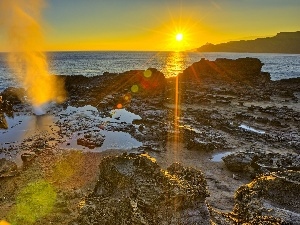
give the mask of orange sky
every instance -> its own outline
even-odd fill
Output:
[[[46,50],[55,51],[68,50],[151,50],[156,51],[192,49],[200,46],[208,42],[213,43],[227,42],[231,40],[248,39],[273,35],[281,31],[293,31],[300,30],[300,13],[300,2],[296,0],[287,0],[283,1],[277,0],[254,0],[250,1],[240,0],[141,0],[67,0],[47,0],[47,6],[43,12],[43,24],[46,46]],[[3,31],[0,31],[0,51],[6,51]],[[177,42],[175,38],[177,32],[183,33],[184,37],[183,41]]]

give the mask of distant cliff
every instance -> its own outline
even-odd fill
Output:
[[[276,36],[272,37],[262,38],[258,38],[254,40],[249,40],[233,41],[214,45],[209,43],[198,48],[197,51],[204,52],[238,52],[261,53],[283,53],[300,54],[300,31],[295,32],[279,32]]]

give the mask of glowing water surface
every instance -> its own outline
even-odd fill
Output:
[[[6,131],[5,129],[0,129],[0,147],[8,147],[20,143],[26,139],[31,137],[35,135],[42,134],[44,131],[52,135],[57,136],[56,132],[60,129],[54,123],[55,118],[51,115],[44,115],[39,116],[31,115],[17,115],[13,117],[5,117],[9,127]]]
[[[24,146],[28,146],[40,138],[47,141],[45,147],[53,147],[94,151],[104,151],[110,149],[130,149],[142,146],[142,143],[133,138],[129,133],[120,131],[122,128],[130,126],[134,129],[136,128],[132,124],[132,120],[141,119],[141,117],[124,109],[117,109],[113,110],[108,113],[99,112],[96,108],[88,105],[83,107],[75,107],[69,106],[65,109],[53,109],[53,115],[47,114],[41,116],[31,115],[16,115],[13,117],[6,117],[9,128],[6,130],[0,128],[0,158],[8,158],[12,160],[17,160],[24,151]],[[81,145],[77,144],[77,139],[83,137],[87,133],[93,134],[96,137],[104,138],[101,146],[90,149]]]

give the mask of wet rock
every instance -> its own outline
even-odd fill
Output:
[[[27,153],[23,153],[21,156],[21,160],[22,158],[23,163],[28,163],[32,161],[35,157],[37,157],[36,153],[32,152],[25,152]]]
[[[15,176],[17,175],[18,171],[16,163],[15,163],[4,158],[3,158],[1,159],[0,160],[0,178],[6,177],[10,177]]]
[[[105,139],[100,135],[96,136],[98,137],[92,136],[85,136],[81,138],[78,138],[77,141],[77,145],[85,146],[86,147],[90,149],[94,149],[96,147],[101,147]]]
[[[258,173],[267,172],[273,172],[287,170],[291,170],[300,171],[300,156],[297,154],[289,154],[269,153],[257,151],[247,151],[245,152],[239,152],[231,154],[222,158],[226,166],[230,171],[237,172],[250,172],[250,173],[254,172]]]
[[[241,153],[240,152],[238,153],[231,154],[222,158],[226,166],[230,171],[237,172],[246,171],[248,167],[252,166],[251,165],[251,163],[254,157],[255,156],[251,154],[247,154]]]
[[[22,88],[8,87],[10,88],[7,88],[1,93],[3,102],[7,101],[13,104],[17,104],[23,102],[25,99],[25,90]]]
[[[191,128],[188,126],[184,126],[186,127],[182,127],[180,131],[183,132],[184,137],[184,141],[186,145],[186,148],[190,150],[203,151],[209,152],[218,149],[223,148],[227,145],[226,141],[222,135],[218,132],[210,128],[211,129],[203,127],[202,127],[201,131],[196,129]]]
[[[100,170],[99,179],[92,193],[86,197],[79,216],[73,224],[94,224],[95,220],[99,224],[185,224],[210,224],[209,219],[209,213],[205,203],[205,199],[208,195],[206,182],[201,172],[191,168],[186,168],[178,163],[173,164],[166,170],[162,170],[154,160],[147,155],[127,154],[121,156],[104,158],[99,167]]]
[[[239,188],[235,195],[235,204],[233,212],[237,217],[239,224],[300,224],[300,171],[287,171],[285,172],[279,172],[266,175],[257,178],[250,183]]]
[[[219,142],[212,140],[207,140],[200,138],[195,138],[187,141],[187,146],[186,144],[187,149],[195,150],[200,151],[204,151],[208,152],[212,151],[216,149],[218,149],[223,146],[221,142]]]
[[[96,147],[101,147],[103,144],[105,139],[105,135],[100,134],[98,130],[97,131],[89,132],[89,131],[84,133],[84,135],[77,139],[77,145],[85,146],[86,147],[90,149],[94,149]],[[105,129],[105,127],[102,128]],[[93,125],[92,123],[91,125]]]
[[[8,129],[8,125],[4,115],[3,113],[0,113],[0,129]]]

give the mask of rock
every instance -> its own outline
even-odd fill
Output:
[[[239,188],[235,195],[235,205],[233,210],[233,214],[237,215],[238,223],[239,224],[300,224],[300,171],[288,171],[282,172],[272,173],[268,175],[265,175],[255,179],[250,183]]]
[[[99,179],[92,193],[86,197],[81,209],[79,217],[75,220],[73,224],[94,224],[94,220],[99,224],[185,224],[210,224],[210,218],[208,210],[205,203],[205,198],[208,196],[206,180],[201,172],[191,168],[185,168],[180,163],[175,163],[166,170],[162,170],[154,160],[147,155],[130,154],[126,154],[116,157],[108,157],[103,160],[99,167],[100,170]]]
[[[263,84],[270,81],[270,74],[266,73],[261,73],[261,69],[263,65],[259,59],[246,57],[248,58],[240,58],[235,60],[222,58],[219,58],[214,61],[210,61],[203,58],[199,61],[194,63],[186,69],[180,75],[180,79],[188,80],[203,79],[207,79],[208,78],[216,80],[235,81],[246,83],[254,83],[259,82]]]
[[[132,85],[137,85],[138,89],[136,93],[149,96],[150,95],[155,95],[163,91],[164,91],[166,85],[166,81],[165,77],[163,73],[154,68],[148,68],[148,69],[144,71],[140,70],[136,70],[128,71],[120,75],[120,79],[125,81],[123,82],[126,83],[129,81],[131,86],[127,87],[127,88],[131,89]]]
[[[166,84],[167,83],[163,73],[154,68],[150,68],[146,70],[133,70],[118,74],[110,73],[104,73],[103,75],[91,77],[77,76],[61,76],[64,80],[65,88],[68,93],[70,101],[78,106],[88,104],[105,108],[110,107],[114,108],[118,105],[125,106],[130,103],[133,96],[139,96],[143,97],[152,96],[156,96],[164,92]],[[118,88],[115,87],[116,80],[118,83]]]
[[[16,163],[15,163],[4,158],[0,159],[0,177],[9,177],[16,176],[18,172],[17,166]]]
[[[1,93],[3,102],[8,101],[13,104],[17,104],[23,102],[25,97],[25,90],[22,88],[8,87],[10,88],[7,88]]]
[[[33,152],[25,152],[27,153],[23,153],[21,156],[22,161],[25,163],[31,162],[37,155]]]
[[[193,149],[199,151],[212,151],[221,147],[223,145],[219,142],[218,142],[210,140],[208,141],[204,140],[204,141],[199,138],[194,138],[193,140],[189,140],[187,146],[188,149]]]
[[[239,153],[234,153],[224,157],[222,159],[229,170],[233,172],[239,172],[247,170],[247,167],[251,166],[251,162],[252,162],[254,156],[238,152]]]
[[[0,113],[0,129],[8,129],[8,125],[4,115],[3,113]]]
[[[96,147],[101,147],[104,142],[105,138],[105,137],[99,134],[98,135],[92,134],[88,134],[90,135],[84,135],[84,137],[80,138],[77,139],[77,145],[85,146],[86,147],[90,149],[94,149]]]
[[[300,171],[300,156],[297,154],[288,154],[270,153],[255,151],[247,151],[245,152],[239,152],[228,155],[222,158],[226,166],[230,171],[237,172],[248,172],[252,173],[253,171],[257,173],[270,172],[282,171],[287,170],[291,170]]]

